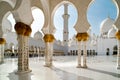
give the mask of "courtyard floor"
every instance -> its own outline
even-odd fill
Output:
[[[31,73],[27,74],[19,74],[21,75],[15,74],[15,72],[17,69],[17,58],[6,58],[3,64],[0,64],[0,80],[120,80],[120,70],[117,70],[116,67],[116,63],[117,57],[115,56],[91,56],[87,57],[87,64],[88,68],[86,69],[80,68],[76,68],[77,64],[77,56],[54,56],[53,59],[53,66],[51,68],[45,67],[44,66],[44,57],[40,57],[30,58],[30,68],[32,71]]]

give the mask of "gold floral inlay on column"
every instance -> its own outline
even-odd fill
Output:
[[[43,38],[45,42],[53,42],[55,38],[54,37],[52,34],[45,34],[45,36]]]
[[[19,35],[30,36],[30,35],[32,31],[31,27],[30,26],[25,24],[21,22],[17,22],[15,25],[15,29],[17,34]]]
[[[119,41],[120,39],[120,29],[116,34],[116,37]]]
[[[89,36],[87,32],[83,33],[77,33],[76,38],[78,41],[87,41],[89,37]]]
[[[16,23],[14,28],[15,28],[17,34],[20,35],[24,35],[24,34],[26,30],[26,29],[25,25],[26,26],[25,24],[21,22],[18,22]]]
[[[76,38],[79,42],[80,41],[82,40],[82,34],[81,33],[77,33]]]
[[[6,40],[4,38],[0,38],[0,44],[5,44],[6,42]]]
[[[89,37],[89,36],[87,32],[83,33],[82,34],[82,39],[83,41],[87,41]]]
[[[24,34],[24,36],[30,36],[30,35],[32,31],[31,27],[28,25],[26,25],[26,30]]]

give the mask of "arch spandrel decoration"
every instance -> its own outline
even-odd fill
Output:
[[[76,31],[80,33],[87,32],[88,28],[89,30],[90,24],[88,23],[87,16],[87,11],[88,7],[92,0],[68,0],[73,3],[74,3],[75,7],[76,6],[78,13],[78,19],[76,24],[74,28],[75,28]]]
[[[15,7],[16,1],[17,0],[1,0],[0,3],[2,2],[6,2],[8,4],[13,8]]]
[[[43,9],[44,16],[45,20],[44,25],[42,29],[42,32],[45,34],[49,34],[50,33],[49,30],[50,17],[49,6],[49,1],[43,0],[41,0],[41,2]]]
[[[43,12],[43,8],[40,0],[31,0],[31,7],[36,7],[42,10]]]
[[[15,18],[16,22],[22,22],[28,25],[31,25],[33,21],[33,18],[31,10],[31,4],[30,0],[20,0],[22,2],[20,3],[17,2],[16,4],[19,4],[15,6],[14,11],[12,11],[13,15]],[[26,3],[28,4],[25,4]],[[19,0],[18,0],[18,1],[19,1]]]

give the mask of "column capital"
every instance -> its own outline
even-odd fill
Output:
[[[15,25],[15,29],[17,34],[19,35],[30,36],[30,35],[32,31],[31,27],[30,26],[25,24],[21,22],[17,22]]]
[[[82,34],[81,33],[77,33],[76,38],[78,41],[78,42],[82,41]]]
[[[0,38],[0,45],[3,44],[7,43],[5,42],[7,41],[3,38]]]
[[[119,29],[116,33],[116,35],[115,35],[118,40],[120,40],[120,31]]]
[[[86,32],[82,34],[82,37],[83,41],[87,41],[89,37],[88,33]]]
[[[24,36],[30,36],[30,35],[32,31],[31,27],[28,25],[26,25],[26,30],[24,34]]]
[[[45,42],[53,42],[55,38],[54,39],[54,35],[50,34],[45,34],[45,36],[43,38]]]
[[[87,41],[89,36],[87,32],[83,32],[85,33],[77,33],[76,38],[78,41],[78,42],[83,41]]]

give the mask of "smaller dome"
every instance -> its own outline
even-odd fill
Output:
[[[115,28],[115,24],[114,27],[111,28],[108,33],[108,38],[115,38],[115,33],[116,35],[117,29]]]
[[[108,33],[109,30],[113,27],[114,21],[114,20],[108,17],[107,19],[106,17],[105,21],[104,19],[100,26],[100,32],[101,34]]]
[[[43,38],[43,36],[41,32],[39,31],[37,31],[34,35],[34,39],[39,40]]]

